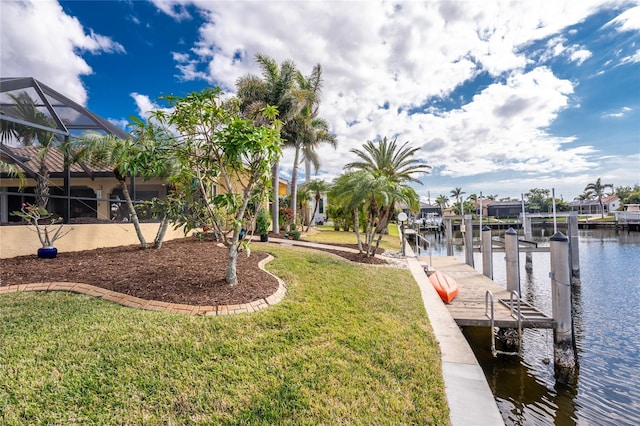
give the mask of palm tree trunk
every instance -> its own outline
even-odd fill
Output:
[[[146,249],[148,246],[140,228],[139,219],[136,212],[127,187],[126,181],[123,179],[118,179],[125,200],[128,207],[129,213],[137,235],[143,249]]]
[[[40,195],[36,199],[36,204],[40,207],[46,209],[49,199],[49,172],[45,162],[45,158],[42,158],[40,162],[36,185],[36,193]]]
[[[353,222],[354,230],[356,234],[358,249],[360,254],[364,253],[363,252],[363,249],[360,232],[359,228],[358,211],[354,209],[353,214]]]
[[[294,161],[293,166],[291,182],[291,202],[292,214],[294,222],[298,221],[297,220],[297,190],[298,170],[299,156],[300,150],[299,146],[296,146],[295,149]]]
[[[274,234],[280,234],[279,221],[279,164],[280,163],[276,162],[273,167],[272,173],[273,173],[272,179],[273,183],[273,190],[272,213],[272,230]]]
[[[307,232],[309,231],[311,223],[317,212],[318,207],[319,203],[319,200],[322,194],[316,193],[315,198],[315,203],[314,207],[313,212],[310,219],[309,220],[306,231]]]

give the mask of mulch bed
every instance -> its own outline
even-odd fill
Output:
[[[166,242],[161,250],[142,250],[136,245],[75,252],[62,252],[53,260],[39,259],[34,255],[0,260],[0,286],[41,282],[54,282],[59,281],[84,283],[145,299],[193,305],[227,305],[247,303],[270,296],[278,289],[278,280],[258,267],[258,263],[266,257],[265,253],[253,251],[250,257],[241,252],[237,259],[238,284],[234,286],[227,285],[225,279],[228,257],[227,249],[210,240],[201,241],[196,238],[185,238]],[[385,260],[377,258],[365,258],[358,254],[335,250],[325,250],[352,261],[373,264],[387,264]]]

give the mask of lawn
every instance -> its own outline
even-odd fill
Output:
[[[449,420],[437,344],[428,321],[417,285],[407,269],[353,264],[318,252],[258,243],[253,250],[264,250],[276,256],[267,268],[285,281],[289,289],[284,301],[258,313],[218,317],[189,316],[131,309],[86,296],[60,292],[42,293],[15,293],[0,295],[0,348],[0,424],[222,424],[292,425],[311,424],[448,424]]]
[[[315,228],[321,232],[313,234],[304,235],[304,240],[320,243],[333,244],[357,244],[357,239],[355,233],[352,231],[347,232],[343,231],[335,231],[332,226],[323,225]],[[383,236],[380,244],[381,249],[400,251],[401,247],[400,244],[399,233],[397,225],[392,223],[388,227],[389,234]],[[363,231],[360,238],[364,241],[365,236]]]

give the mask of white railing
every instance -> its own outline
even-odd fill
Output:
[[[640,221],[640,211],[624,211],[620,212],[614,212],[616,220],[621,221]]]

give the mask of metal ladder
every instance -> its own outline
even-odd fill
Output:
[[[508,355],[519,355],[522,347],[522,322],[520,298],[515,290],[510,293],[509,305],[511,314],[512,317],[517,320],[518,345],[518,351],[503,351],[497,350],[495,345],[494,304],[494,300],[493,293],[488,289],[485,294],[485,315],[490,319],[491,339],[491,351],[494,358],[497,354]],[[514,314],[514,306],[517,306],[517,310]],[[499,300],[504,303],[507,301]],[[488,312],[490,307],[490,316]]]

